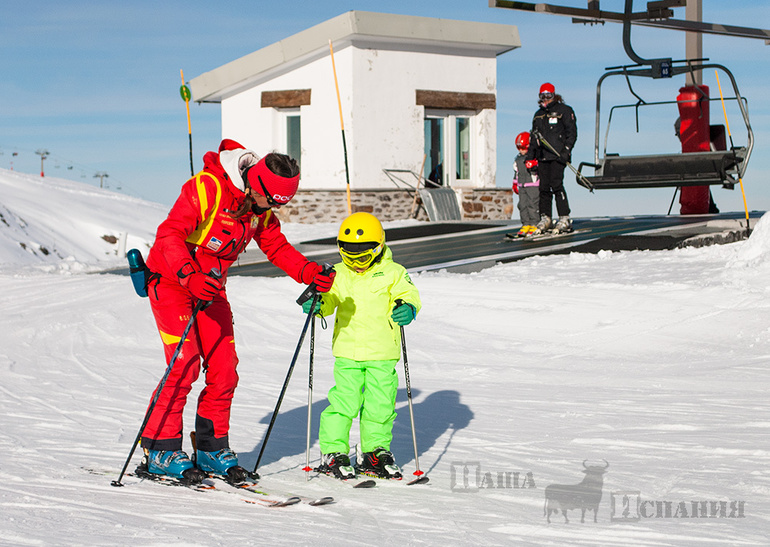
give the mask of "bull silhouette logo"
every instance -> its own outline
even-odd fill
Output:
[[[571,485],[552,484],[546,487],[545,492],[544,514],[547,518],[547,522],[550,523],[550,514],[561,511],[565,519],[565,523],[569,523],[567,515],[568,510],[581,509],[581,523],[584,522],[586,510],[594,510],[594,522],[597,522],[597,512],[602,496],[603,476],[610,464],[604,459],[604,466],[588,466],[584,460],[583,464],[585,476],[580,483]]]

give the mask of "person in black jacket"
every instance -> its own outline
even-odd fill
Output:
[[[531,142],[527,153],[528,167],[535,163],[540,182],[540,199],[539,203],[540,221],[537,225],[538,234],[551,229],[556,233],[571,231],[572,225],[568,200],[563,184],[563,177],[566,164],[571,161],[571,153],[577,138],[577,124],[573,109],[564,103],[562,97],[555,93],[555,87],[550,83],[544,83],[539,90],[539,103],[540,107],[533,117]],[[555,224],[551,219],[552,203],[552,196],[554,197],[559,218]],[[549,144],[544,144],[543,140]]]

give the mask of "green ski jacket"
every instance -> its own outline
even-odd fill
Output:
[[[419,312],[421,305],[418,291],[412,282],[405,268],[393,261],[391,250],[386,245],[381,260],[365,272],[359,275],[340,262],[335,265],[336,276],[331,291],[322,295],[321,312],[326,318],[336,311],[333,335],[333,355],[358,361],[399,359],[401,355],[400,327],[391,320],[391,314],[397,300],[401,299],[415,308],[415,312]]]

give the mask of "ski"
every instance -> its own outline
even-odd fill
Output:
[[[126,476],[131,477],[135,477],[144,480],[149,480],[155,483],[162,484],[167,486],[184,487],[196,491],[216,490],[215,486],[211,484],[207,484],[203,482],[191,482],[184,479],[150,473],[138,466],[133,473],[126,473]]]
[[[270,501],[266,503],[259,503],[261,505],[272,508],[279,507],[284,507],[301,503],[304,499],[299,496],[293,496],[281,501],[280,500],[274,501]],[[311,506],[320,506],[334,503],[334,498],[329,496],[315,499],[310,499],[306,503]],[[243,500],[249,503],[257,504],[258,502],[251,500]]]
[[[285,507],[298,504],[302,501],[300,497],[295,496],[293,497],[287,498],[284,500],[264,500],[256,501],[258,500],[244,499],[243,501],[247,503],[260,505],[271,508]]]
[[[504,236],[504,241],[536,241],[560,237],[589,231],[586,229],[580,229],[578,230],[571,230],[563,232],[554,232],[550,231],[535,235],[520,237],[515,233],[509,233]]]
[[[334,502],[334,498],[330,496],[324,496],[326,497],[319,498],[308,502],[308,505],[315,506],[326,505]]]
[[[312,506],[320,506],[334,503],[334,498],[330,496],[315,498],[304,497],[291,494],[285,498],[274,499],[275,495],[261,489],[256,482],[248,482],[237,484],[233,484],[223,477],[209,476],[201,482],[194,483],[178,478],[150,473],[138,466],[132,474],[127,472],[125,476],[149,481],[166,486],[184,487],[197,492],[205,492],[218,491],[232,494],[239,493],[239,491],[250,492],[247,496],[255,495],[260,497],[241,498],[244,502],[272,508],[285,507],[298,504],[303,501]],[[100,471],[89,468],[82,468],[88,473],[98,475],[110,475],[113,473],[106,471]],[[233,489],[218,487],[214,479],[218,479]],[[261,496],[270,496],[265,499]]]
[[[359,474],[365,475],[377,479],[390,482],[395,482],[397,483],[403,481],[404,477],[399,472],[398,476],[385,476],[363,470],[358,470]],[[412,480],[405,483],[408,486],[420,484],[425,484],[429,482],[429,478],[426,474],[421,474],[421,475]]]
[[[399,469],[393,473],[378,473],[374,470],[370,470],[359,468],[357,468],[357,474],[372,477],[375,479],[379,479],[393,481],[401,481],[403,478],[403,476]]]
[[[250,492],[261,495],[274,495],[264,491],[256,482],[248,481],[240,483],[234,483],[223,477],[209,474],[209,478],[219,480],[233,488]],[[291,505],[304,501],[309,505],[314,506],[318,506],[330,504],[335,502],[334,498],[330,496],[326,496],[319,498],[313,498],[305,496],[301,496],[294,494],[287,494],[288,497],[286,501],[297,499],[297,502],[287,503],[284,505],[269,505],[272,507]]]
[[[193,483],[175,478],[152,474],[137,468],[135,476],[142,479],[146,479],[161,484],[175,486],[184,486],[195,491],[206,492],[216,491],[228,493],[235,493],[244,494],[249,497],[241,498],[243,502],[271,508],[287,507],[301,503],[302,498],[298,496],[290,496],[279,499],[274,499],[271,494],[260,489],[256,483],[232,484],[223,478],[210,476],[199,483]],[[233,489],[221,488],[213,479],[217,479]]]
[[[371,479],[364,479],[362,480],[358,477],[351,478],[347,479],[339,479],[335,477],[321,473],[319,476],[324,476],[328,477],[338,483],[344,484],[356,489],[364,489],[376,487],[377,484],[375,480]]]
[[[327,465],[323,464],[313,468],[304,469],[306,472],[310,470],[314,471],[319,476],[325,476],[335,480],[336,482],[343,483],[350,485],[354,488],[371,488],[377,485],[373,480],[365,480],[356,482],[356,470],[354,466],[348,464],[334,469]]]
[[[377,486],[376,480],[366,479],[362,480],[358,477],[354,477],[345,479],[338,478],[332,475],[322,472],[315,471],[317,472],[317,477],[325,477],[334,481],[335,483],[348,485],[352,488],[361,489],[372,488]]]
[[[232,488],[239,490],[243,490],[262,495],[271,495],[264,491],[263,491],[256,481],[248,481],[237,483],[233,482],[222,476],[214,475],[208,475],[208,481],[220,481]]]
[[[421,484],[425,484],[429,482],[429,478],[428,476],[423,474],[412,480],[406,483],[408,486]]]
[[[271,495],[258,488],[256,483],[250,482],[238,484],[234,484],[222,477],[215,477],[209,476],[200,483],[194,483],[181,479],[150,473],[140,465],[135,469],[134,476],[141,479],[145,479],[160,484],[174,486],[183,486],[191,489],[195,491],[206,492],[213,491],[230,492],[234,493],[240,490],[259,496],[258,498],[241,498],[245,503],[256,504],[271,508],[286,507],[301,502],[301,498],[293,496],[283,499],[262,498]],[[218,479],[236,490],[233,492],[227,489],[219,488],[213,479]]]

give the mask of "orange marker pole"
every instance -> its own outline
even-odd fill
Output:
[[[722,106],[731,147],[734,148],[733,140],[731,134],[723,96],[720,82],[717,69],[715,70],[715,74],[720,96]],[[742,194],[745,212],[746,216],[747,236],[750,236],[751,233],[748,208],[743,184],[742,181],[742,177],[739,176],[739,182]]]
[[[193,154],[191,130],[191,125],[189,103],[191,96],[190,88],[186,85],[182,70],[180,68],[180,74],[182,82],[182,85],[180,89],[180,94],[185,101],[186,105],[188,128],[188,135],[189,149],[191,173],[193,177],[195,173],[193,163]]]
[[[344,158],[347,188],[347,200],[348,214],[352,213],[351,197],[350,192],[350,183],[347,152],[344,125],[339,88],[338,83],[336,69],[334,61],[334,55],[332,41],[329,39],[329,46],[332,65],[340,118],[340,123],[341,127]]]

